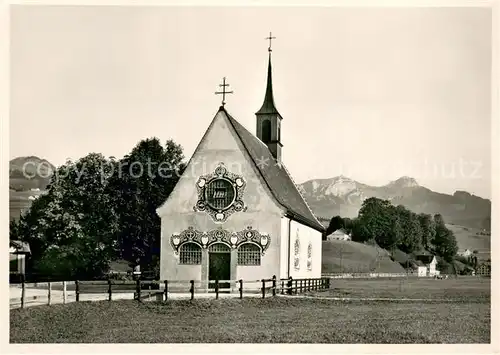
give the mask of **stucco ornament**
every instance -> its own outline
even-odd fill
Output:
[[[236,232],[231,232],[222,228],[221,227],[207,232],[202,232],[197,230],[191,226],[179,233],[172,234],[170,241],[171,245],[177,255],[181,246],[185,243],[191,242],[197,244],[201,247],[206,249],[215,243],[222,243],[232,248],[237,248],[244,243],[252,243],[259,246],[263,255],[268,248],[271,242],[271,237],[266,233],[261,233],[249,226],[244,230]]]
[[[307,253],[307,268],[309,271],[312,270],[312,244],[313,243],[309,242]]]
[[[198,194],[198,199],[196,204],[193,209],[200,212],[204,211],[209,214],[214,222],[219,223],[225,222],[229,216],[236,212],[246,211],[247,207],[243,201],[243,196],[246,185],[245,179],[241,176],[228,171],[222,161],[215,169],[213,173],[200,176],[196,182],[196,186]]]
[[[299,231],[297,228],[296,232],[296,236],[294,246],[294,266],[295,270],[300,270],[300,244],[299,235]]]

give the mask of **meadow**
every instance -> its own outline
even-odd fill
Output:
[[[139,303],[133,300],[85,302],[32,307],[10,310],[10,343],[17,343],[362,343],[490,343],[490,303],[488,279],[458,279],[450,280],[407,280],[407,288],[400,289],[400,280],[332,280],[332,289],[322,292],[315,292],[313,297],[302,296],[280,296],[267,298],[173,300],[164,303],[150,302]],[[425,298],[427,301],[365,301],[361,297],[377,297],[388,287],[389,293],[398,298]],[[347,292],[356,300],[346,301],[328,299]],[[430,292],[418,291],[426,285]]]

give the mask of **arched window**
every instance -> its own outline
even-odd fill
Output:
[[[194,265],[201,264],[202,252],[202,251],[200,246],[194,243],[186,243],[180,246],[180,264],[185,264]]]
[[[260,265],[261,261],[261,252],[260,248],[256,245],[251,243],[246,243],[241,245],[238,249],[238,265]]]
[[[262,141],[267,144],[268,143],[271,141],[271,124],[270,120],[267,119],[263,121],[262,126]]]
[[[209,252],[214,253],[230,253],[231,250],[230,249],[226,244],[222,243],[216,243],[209,246]]]

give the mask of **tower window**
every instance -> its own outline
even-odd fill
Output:
[[[263,142],[267,144],[268,143],[271,141],[271,124],[270,120],[267,119],[263,121],[262,126],[262,138]]]

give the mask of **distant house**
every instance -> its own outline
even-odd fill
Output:
[[[457,252],[457,255],[464,257],[468,257],[474,253],[471,250],[467,249]]]
[[[352,239],[350,234],[349,234],[342,228],[340,229],[338,229],[329,235],[327,236],[327,240],[342,240],[349,241]]]
[[[418,276],[434,276],[439,274],[439,273],[436,269],[437,261],[436,257],[434,255],[426,254],[415,255],[415,259],[417,263],[418,269]]]
[[[9,253],[10,267],[10,272],[17,274],[25,274],[26,257],[31,253],[30,249],[29,244],[21,241],[11,240],[10,243]]]
[[[490,276],[491,274],[491,262],[487,261],[478,266],[475,271],[476,276],[477,275]]]

